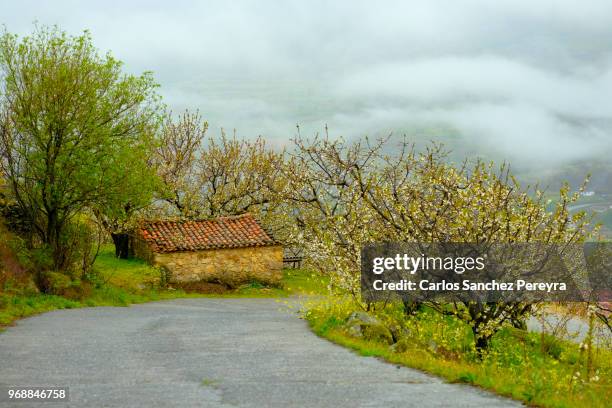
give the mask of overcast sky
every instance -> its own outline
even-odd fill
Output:
[[[13,33],[26,34],[32,31],[35,20],[42,24],[56,24],[73,34],[89,28],[97,46],[124,61],[129,72],[154,71],[166,103],[176,112],[186,108],[199,109],[215,134],[219,128],[236,129],[239,136],[252,137],[260,134],[280,145],[296,134],[296,122],[304,135],[315,134],[327,123],[333,136],[353,137],[366,135],[405,134],[417,140],[438,139],[451,143],[456,150],[505,158],[516,164],[533,163],[546,167],[612,153],[612,0],[549,0],[349,1],[96,1],[18,1],[1,3],[0,20]]]

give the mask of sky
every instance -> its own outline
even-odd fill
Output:
[[[33,30],[33,21],[46,25],[56,24],[73,35],[90,29],[97,47],[123,60],[127,72],[153,71],[167,106],[175,112],[196,108],[209,123],[213,136],[222,128],[248,138],[262,135],[276,147],[289,143],[299,123],[301,136],[311,136],[328,126],[330,136],[349,139],[366,136],[375,137],[390,134],[418,142],[440,140],[462,154],[504,159],[519,166],[541,169],[612,157],[612,0],[548,0],[300,1],[37,1],[23,0],[0,3],[0,21],[10,31],[24,36]]]

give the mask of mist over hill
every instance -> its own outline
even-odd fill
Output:
[[[210,134],[218,136],[221,128],[248,139],[263,135],[271,146],[288,147],[299,123],[301,136],[312,136],[328,127],[330,136],[351,139],[392,135],[397,141],[405,135],[419,147],[432,140],[445,144],[452,152],[451,161],[479,158],[509,163],[522,181],[557,187],[563,179],[577,187],[588,173],[592,173],[591,189],[604,192],[611,191],[612,119],[609,100],[612,89],[612,1],[588,0],[578,3],[563,0],[511,1],[460,0],[444,2],[444,7],[429,1],[387,1],[383,7],[370,1],[307,2],[227,1],[132,2],[76,3],[70,1],[38,2],[27,0],[3,4],[3,22],[11,33],[31,33],[33,20],[46,25],[57,24],[72,33],[90,30],[101,50],[112,50],[130,72],[153,71],[169,110],[198,109],[210,125]]]

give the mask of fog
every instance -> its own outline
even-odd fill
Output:
[[[332,136],[351,138],[362,136],[405,135],[414,141],[441,140],[460,153],[507,160],[521,167],[553,168],[572,162],[612,156],[612,43],[612,1],[470,1],[466,0],[393,2],[349,1],[261,1],[195,1],[133,2],[23,1],[0,5],[0,19],[12,33],[26,34],[32,31],[34,20],[46,25],[56,24],[74,34],[89,28],[98,47],[122,59],[128,72],[153,71],[168,107],[177,113],[185,108],[198,109],[209,122],[213,135],[222,127],[247,138],[262,135],[280,147],[295,135],[297,123],[303,136],[313,135],[328,125]]]

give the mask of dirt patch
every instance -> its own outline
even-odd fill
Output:
[[[184,290],[187,293],[217,294],[222,294],[227,293],[231,290],[225,285],[218,283],[200,281],[198,282],[190,282],[178,283],[173,285],[175,288]]]

